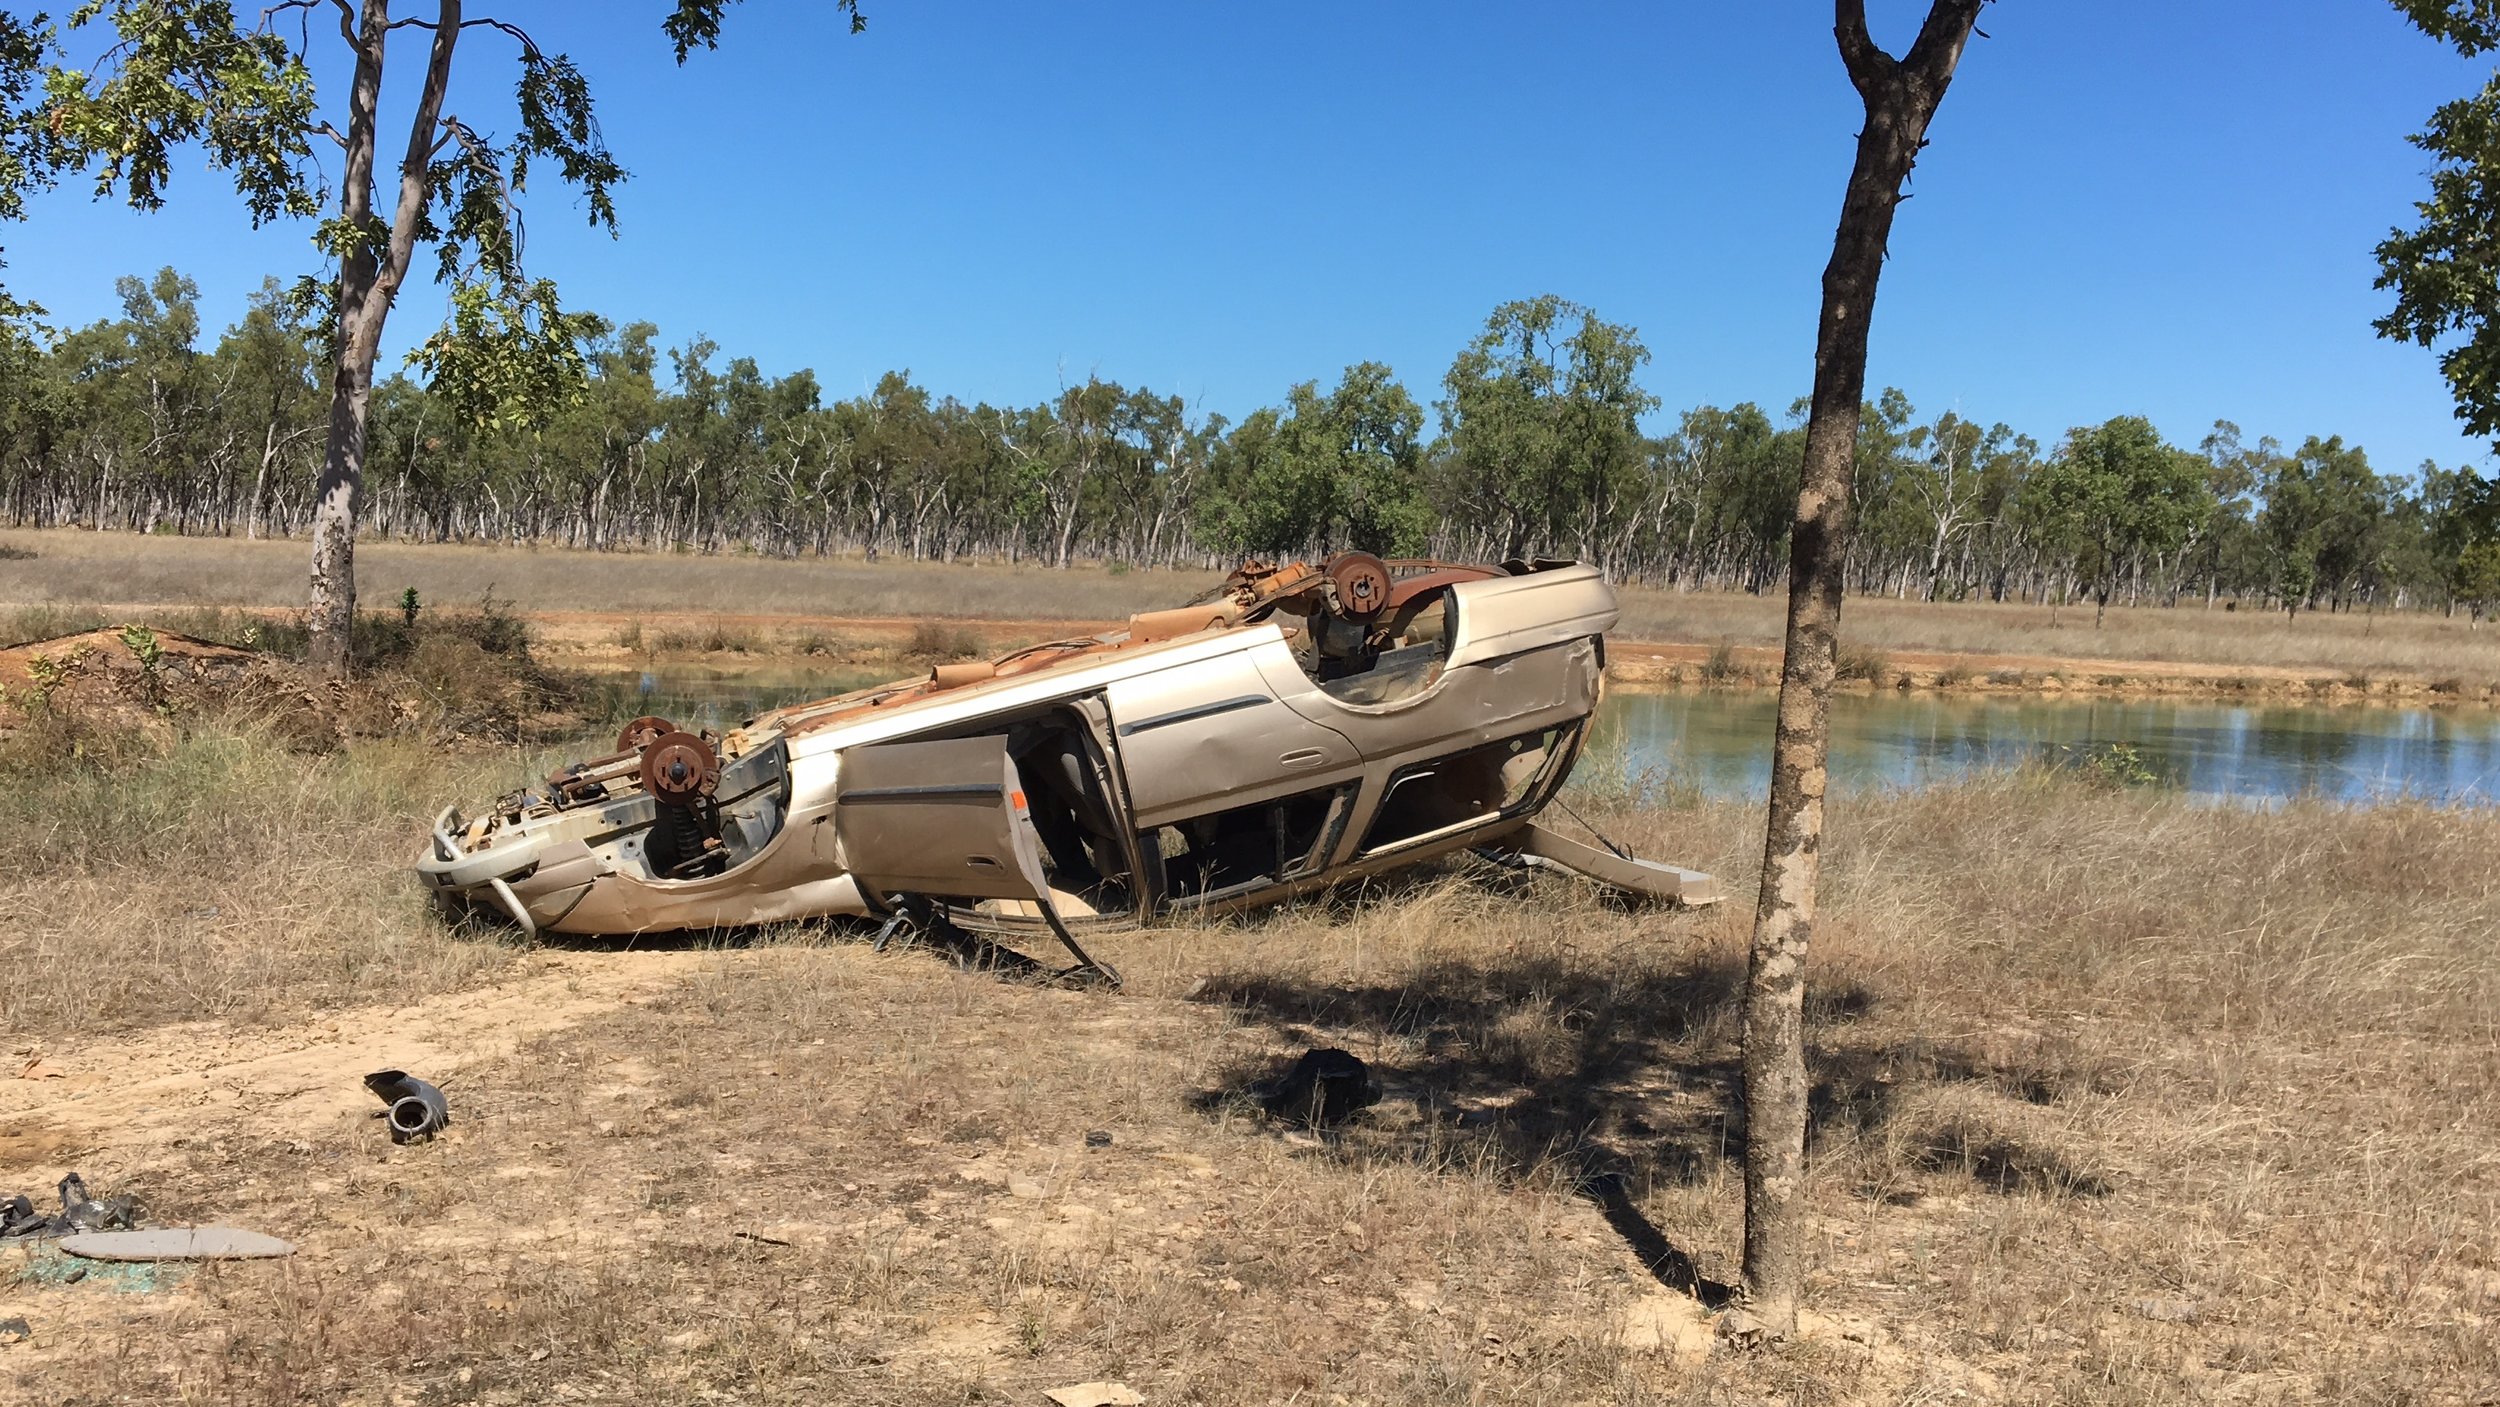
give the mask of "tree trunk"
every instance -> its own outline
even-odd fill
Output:
[[[307,614],[309,659],[333,677],[347,673],[355,607],[354,546],[366,448],[366,427],[373,373],[387,312],[405,275],[428,198],[428,165],[438,142],[436,131],[462,15],[462,0],[440,0],[427,71],[411,122],[395,214],[383,243],[369,236],[352,241],[342,254],[327,447],[312,518],[312,553]],[[377,109],[389,23],[388,0],[363,0],[361,19],[353,39],[357,60],[350,96],[341,213],[345,228],[370,232],[377,221],[373,208]]]
[[[1801,488],[1792,534],[1789,605],[1765,848],[1746,996],[1743,1039],[1746,1113],[1744,1290],[1750,1310],[1773,1338],[1793,1337],[1806,1253],[1802,1213],[1808,1081],[1803,1044],[1804,967],[1815,915],[1828,750],[1828,709],[1833,683],[1871,315],[1896,207],[1936,107],[1944,95],[1984,0],[1936,0],[1908,56],[1897,62],[1875,45],[1867,30],[1863,0],[1837,0],[1835,38],[1866,112],[1824,285]]]

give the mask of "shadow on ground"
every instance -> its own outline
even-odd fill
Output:
[[[1740,1165],[1746,1126],[1740,1054],[1742,963],[1710,954],[1664,968],[1525,954],[1492,961],[1443,960],[1376,984],[1329,983],[1251,972],[1210,977],[1195,999],[1229,1006],[1284,1047],[1346,1046],[1371,1059],[1395,1109],[1410,1103],[1417,1117],[1404,1128],[1393,1117],[1365,1116],[1337,1134],[1332,1145],[1351,1155],[1397,1153],[1443,1164],[1489,1157],[1512,1176],[1562,1176],[1590,1199],[1661,1283],[1719,1304],[1730,1289],[1709,1279],[1638,1210],[1639,1191],[1655,1185],[1690,1185]],[[1987,1189],[2099,1196],[2108,1185],[1978,1118],[1887,1131],[1917,1085],[1976,1083],[2013,1102],[2054,1103],[2071,1085],[2063,1071],[2010,1068],[1926,1039],[1861,1034],[1877,995],[1855,982],[1826,982],[1808,993],[1809,1157],[1882,1133],[1915,1171],[1968,1174]],[[1270,1069],[1263,1063],[1227,1072],[1206,1104],[1239,1106],[1238,1092]]]

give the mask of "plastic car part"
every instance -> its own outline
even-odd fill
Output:
[[[385,1104],[391,1140],[395,1144],[403,1144],[416,1139],[429,1139],[451,1122],[447,1102],[441,1090],[428,1082],[394,1069],[375,1072],[365,1077],[364,1084]]]

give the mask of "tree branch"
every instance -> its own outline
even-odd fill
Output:
[[[1898,65],[1872,39],[1867,22],[1864,0],[1835,0],[1835,33],[1841,55],[1853,84],[1862,94],[1892,73]]]
[[[482,17],[460,22],[457,27],[462,30],[481,27],[493,28],[518,40],[523,47],[525,58],[536,59],[542,52],[532,37],[515,24],[492,17]],[[410,17],[390,23],[387,29],[414,28],[435,31],[440,27],[436,21],[415,17]]]
[[[386,306],[404,278],[429,196],[428,162],[437,138],[438,119],[447,90],[453,53],[460,26],[461,0],[440,0],[440,14],[446,24],[436,30],[401,169],[401,192],[390,233],[384,265],[377,280],[377,291]]]
[[[1936,0],[1902,66],[1923,84],[1932,86],[1948,79],[1955,70],[1981,9],[1990,0]]]

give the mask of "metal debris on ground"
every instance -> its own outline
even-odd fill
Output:
[[[1060,1407],[1141,1407],[1145,1400],[1143,1396],[1125,1384],[1119,1382],[1097,1381],[1048,1390],[1044,1394]]]
[[[429,1140],[451,1122],[444,1093],[433,1084],[396,1069],[373,1072],[364,1078],[365,1086],[387,1106],[377,1117],[388,1117],[391,1142],[401,1145],[416,1139]]]
[[[80,1174],[71,1171],[56,1187],[62,1210],[51,1216],[38,1211],[29,1197],[20,1194],[0,1201],[0,1239],[27,1239],[57,1237],[83,1231],[130,1228],[135,1225],[137,1202],[128,1195],[100,1201],[91,1196]]]
[[[293,1244],[261,1233],[228,1226],[213,1225],[197,1227],[80,1233],[61,1240],[62,1251],[88,1259],[116,1262],[140,1262],[279,1258],[293,1254]]]
[[[1248,1091],[1251,1099],[1271,1117],[1314,1125],[1332,1124],[1380,1101],[1382,1090],[1365,1062],[1341,1048],[1316,1048],[1308,1050],[1278,1076],[1254,1083]]]

